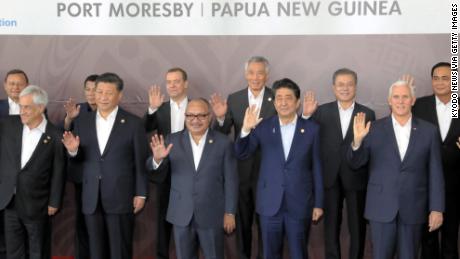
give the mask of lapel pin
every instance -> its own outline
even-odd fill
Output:
[[[47,139],[50,140],[52,138],[49,136],[47,136]]]
[[[213,139],[211,139],[208,141],[211,145],[213,143]]]
[[[273,128],[273,133],[275,133],[275,128]]]
[[[303,128],[299,131],[302,133],[306,132],[305,131]]]
[[[125,119],[121,119],[120,121],[123,125],[125,123]]]
[[[268,101],[271,102],[272,100],[272,98],[270,97],[268,97]]]
[[[45,143],[43,144],[45,144],[49,143],[48,142],[47,138],[46,140],[45,138],[43,142]]]

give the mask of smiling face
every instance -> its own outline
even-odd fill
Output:
[[[27,125],[30,128],[32,128],[39,124],[43,118],[42,114],[44,113],[45,107],[44,105],[35,104],[33,100],[33,95],[31,94],[27,94],[29,95],[24,95],[19,98],[20,113],[20,117],[23,124]]]
[[[253,62],[249,63],[245,72],[245,78],[247,82],[249,88],[253,93],[257,93],[261,91],[266,84],[266,83],[268,79],[268,75],[266,67],[264,63],[262,62]]]
[[[292,90],[288,88],[280,87],[282,88],[277,89],[275,93],[275,100],[274,105],[279,117],[282,119],[287,118],[293,118],[295,115],[300,105],[300,101],[296,96],[293,90]]]
[[[96,86],[96,92],[95,97],[98,110],[102,113],[109,113],[114,110],[119,103],[120,103],[122,96],[122,92],[117,89],[117,85],[115,83],[99,82]]]
[[[356,83],[354,77],[350,74],[339,74],[336,78],[333,87],[334,94],[336,98],[339,102],[348,103],[353,101],[356,95]]]
[[[394,85],[391,92],[388,100],[392,113],[396,117],[409,117],[411,114],[411,109],[415,102],[415,97],[413,96],[409,87],[407,84],[402,84],[398,85]]]
[[[199,136],[203,135],[209,127],[211,120],[210,112],[208,106],[204,101],[200,100],[191,100],[188,104],[186,109],[185,116],[185,124],[187,129],[192,135]]]
[[[451,72],[450,67],[445,66],[441,66],[434,69],[432,79],[432,88],[435,95],[439,97],[443,97],[450,96],[451,94]]]
[[[11,74],[5,79],[4,86],[6,92],[8,97],[12,99],[13,101],[18,102],[20,93],[27,85],[27,81],[24,75],[20,73],[16,73],[18,74]]]

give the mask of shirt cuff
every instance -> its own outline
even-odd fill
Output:
[[[241,129],[240,138],[244,138],[250,134],[250,130],[249,132],[245,132],[244,129]]]
[[[219,126],[222,127],[224,124],[225,118],[224,116],[224,119],[220,119],[216,118],[217,121]]]
[[[162,160],[157,164],[155,160],[152,158],[153,169],[155,170],[159,168],[158,167],[162,164],[161,163],[164,161]]]
[[[307,120],[312,116],[310,115],[303,115],[302,113],[302,118]]]
[[[69,157],[75,157],[77,155],[78,151],[78,149],[74,152],[67,151],[69,152],[67,153],[71,156]]]
[[[355,151],[359,149],[361,145],[355,146],[354,147],[354,143],[352,141],[351,146],[353,151]]]
[[[153,109],[149,107],[148,110],[148,114],[151,115],[155,113],[158,109],[158,108]]]

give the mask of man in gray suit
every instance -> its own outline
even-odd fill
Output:
[[[211,120],[209,103],[203,99],[197,99],[189,101],[185,114],[185,130],[169,135],[164,142],[163,136],[154,135],[152,138],[151,147],[153,154],[147,161],[147,168],[157,174],[171,174],[171,187],[168,210],[166,218],[168,222],[172,223],[176,247],[176,253],[179,259],[190,259],[197,258],[198,245],[199,243],[206,259],[216,258],[224,258],[224,232],[231,233],[235,227],[235,215],[237,203],[238,187],[238,177],[236,169],[236,163],[231,142],[226,136],[209,128]]]

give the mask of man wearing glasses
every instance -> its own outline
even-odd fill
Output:
[[[197,99],[189,101],[185,114],[185,130],[170,135],[164,140],[163,136],[155,134],[152,138],[151,147],[153,154],[147,161],[147,168],[155,175],[171,175],[171,189],[166,219],[173,225],[176,253],[179,259],[197,258],[198,244],[202,250],[205,258],[224,258],[224,232],[231,233],[235,228],[235,214],[237,205],[238,185],[238,178],[235,159],[231,141],[223,134],[208,128],[211,120],[209,103],[204,99]]]

